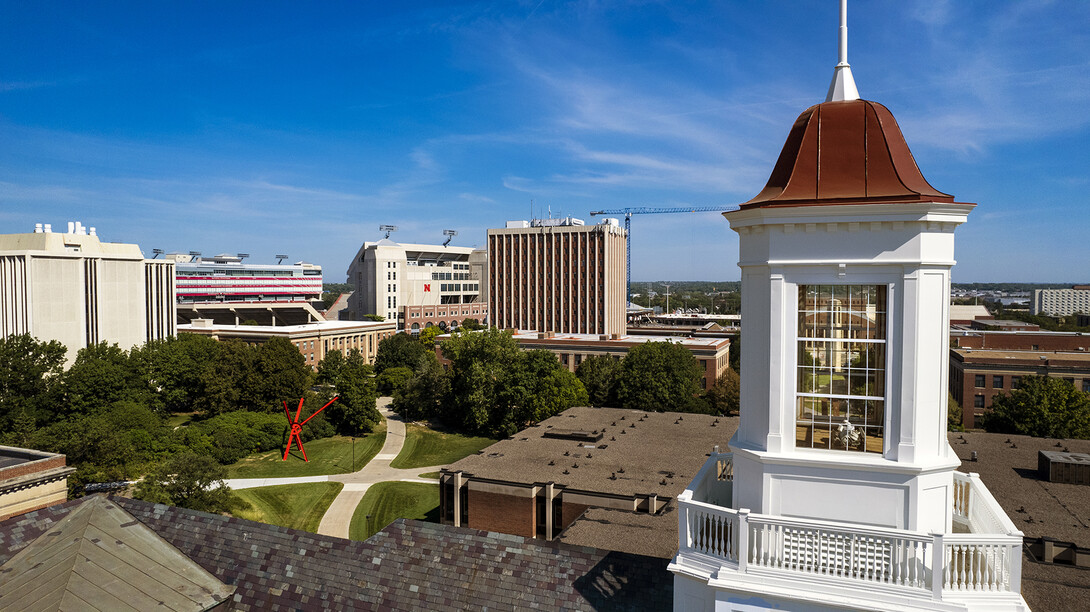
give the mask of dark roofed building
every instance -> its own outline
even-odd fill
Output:
[[[557,543],[531,542],[522,537],[399,519],[365,542],[330,537],[234,518],[123,498],[110,498],[110,504],[119,507],[224,584],[235,589],[224,610],[387,610],[400,611],[473,609],[668,610],[672,604],[672,578],[663,559]],[[4,564],[79,509],[101,497],[89,497],[35,511],[0,523],[0,565]]]
[[[620,513],[642,513],[656,518],[650,520],[670,526],[670,547],[621,548],[646,554],[667,556],[676,551],[676,520],[659,519],[705,462],[707,454],[716,446],[725,451],[739,419],[687,413],[659,413],[625,409],[575,407],[444,468],[440,478],[440,517],[444,523],[550,540],[564,532],[590,508],[617,510],[584,531],[597,543],[623,539],[624,525],[633,522]]]

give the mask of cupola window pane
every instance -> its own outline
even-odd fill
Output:
[[[886,320],[886,287],[879,285],[800,285],[798,296],[798,356],[796,438],[796,447],[881,453],[883,448],[885,392]]]

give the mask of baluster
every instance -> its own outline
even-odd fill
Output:
[[[973,564],[972,563],[973,574],[973,590],[982,590],[982,576],[983,552],[980,546],[972,546]]]

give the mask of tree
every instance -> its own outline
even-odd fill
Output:
[[[336,380],[339,378],[346,362],[344,355],[339,351],[333,351],[326,354],[319,364],[315,378],[315,383],[319,385],[335,385]]]
[[[554,354],[545,350],[532,350],[522,352],[514,370],[508,378],[510,382],[506,391],[511,409],[507,411],[512,417],[510,427],[505,424],[504,433],[510,435],[530,424],[546,419],[574,406],[586,405],[589,401],[586,390],[576,375],[560,364]]]
[[[651,411],[672,411],[683,410],[691,404],[690,399],[699,392],[699,381],[702,375],[698,362],[691,352],[683,346],[669,341],[650,341],[632,348],[622,363],[621,374],[617,384],[617,399],[623,408]]]
[[[270,339],[259,347],[255,363],[255,376],[242,380],[243,392],[243,400],[248,410],[276,412],[282,410],[282,401],[301,398],[310,387],[312,374],[298,348],[291,342],[284,338],[275,337]]]
[[[462,329],[473,331],[482,329],[483,327],[477,319],[473,318],[467,318],[462,321],[461,326]]]
[[[40,342],[28,334],[0,338],[0,426],[5,426],[14,419],[22,418],[25,426],[28,418],[36,422],[47,420],[58,407],[61,376],[65,362],[66,348],[58,341]]]
[[[963,423],[962,410],[952,393],[948,392],[947,426],[949,431],[964,431]]]
[[[376,380],[378,391],[384,395],[391,396],[398,391],[404,389],[409,382],[414,376],[414,371],[408,367],[401,366],[388,369],[378,376]]]
[[[520,349],[509,331],[491,328],[475,332],[459,332],[441,343],[442,353],[451,363],[448,375],[450,383],[450,393],[441,416],[448,423],[472,432],[495,436],[509,435],[512,422],[505,394],[511,367],[520,360]]]
[[[183,452],[172,457],[161,464],[138,484],[134,495],[137,499],[182,507],[200,511],[219,513],[228,511],[231,506],[231,490],[222,482],[227,476],[227,470],[210,457],[188,452]]]
[[[116,344],[101,342],[80,349],[73,364],[62,377],[65,397],[63,408],[66,413],[85,414],[98,411],[117,401],[125,400],[146,401],[148,394],[141,381],[139,373],[130,361],[127,353]]]
[[[735,370],[728,368],[718,378],[714,386],[705,393],[705,398],[714,413],[724,415],[740,414],[740,376]]]
[[[575,374],[583,384],[588,395],[588,401],[591,406],[600,407],[616,405],[616,385],[621,369],[621,360],[607,355],[594,355],[585,359],[577,366]]]
[[[405,419],[411,421],[433,418],[441,415],[441,407],[445,404],[450,392],[450,381],[433,353],[423,353],[413,371],[413,376],[402,389],[394,391],[391,408]]]
[[[155,407],[171,412],[188,412],[194,410],[199,398],[206,393],[207,373],[221,357],[221,344],[214,339],[198,334],[183,333],[177,336],[149,342],[142,347],[134,348],[130,353],[130,359],[148,391],[147,395],[154,403]]]
[[[1059,378],[1034,376],[1022,377],[1019,388],[994,397],[991,412],[983,414],[982,425],[989,432],[1027,435],[1041,437],[1090,439],[1090,395],[1077,389],[1072,383]]]
[[[421,355],[427,351],[424,346],[409,334],[399,333],[388,337],[379,342],[374,367],[375,372],[380,374],[390,367],[405,367],[414,368],[419,361]]]
[[[380,322],[385,320],[384,316],[376,314],[365,314],[363,316],[364,320],[367,320]]]
[[[330,413],[329,417],[340,434],[355,435],[372,432],[382,418],[376,407],[376,391],[372,368],[357,349],[352,349],[335,383],[340,399],[327,409]]]
[[[440,327],[436,326],[432,326],[430,327],[426,327],[419,332],[418,340],[422,346],[429,350],[434,350],[435,338],[444,333]]]

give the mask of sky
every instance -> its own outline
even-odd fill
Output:
[[[96,227],[102,239],[172,252],[249,253],[251,263],[272,263],[275,253],[322,265],[326,282],[340,282],[362,242],[380,239],[379,224],[398,225],[392,240],[441,244],[444,229],[456,229],[455,246],[484,246],[486,230],[513,219],[571,215],[596,223],[589,211],[631,207],[735,206],[761,191],[796,116],[823,100],[837,60],[838,1],[611,1],[381,2],[0,2],[0,233],[30,232],[38,221],[63,229],[70,220]],[[872,0],[849,3],[849,60],[862,98],[883,103],[895,115],[924,175],[935,188],[978,206],[958,231],[954,282],[1090,282],[1090,1]],[[633,216],[632,280],[738,280],[738,238],[718,213]]]

